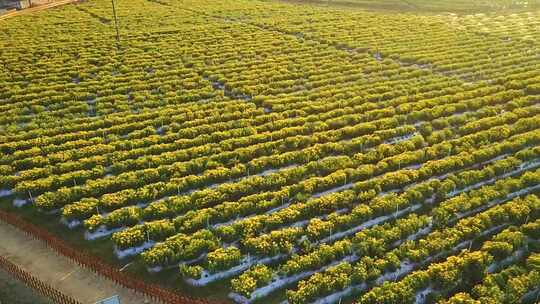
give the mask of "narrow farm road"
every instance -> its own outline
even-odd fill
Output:
[[[154,303],[143,296],[115,284],[111,281],[79,266],[63,256],[59,256],[56,252],[49,248],[41,241],[32,239],[16,228],[6,223],[0,221],[0,255],[6,258],[12,262],[63,293],[83,303],[94,303],[99,300],[115,295],[119,295],[122,303],[137,304]]]
[[[28,8],[21,10],[14,11],[3,15],[0,15],[0,20],[22,15],[34,12],[40,11],[67,4],[79,1],[80,0],[64,0],[60,1],[57,1],[41,5],[34,7]]]

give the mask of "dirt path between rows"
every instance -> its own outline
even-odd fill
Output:
[[[49,248],[41,241],[32,239],[16,228],[10,225],[0,221],[0,255],[8,259],[12,262],[63,293],[83,303],[94,303],[99,300],[115,295],[119,295],[122,304],[136,304],[155,303],[132,291],[116,285],[111,281],[96,274],[74,263],[65,257],[57,255],[56,252]]]

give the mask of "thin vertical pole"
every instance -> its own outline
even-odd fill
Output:
[[[118,20],[115,5],[115,1],[113,0],[111,0],[112,4],[113,11],[115,24],[116,33],[117,47],[120,48],[120,37],[119,33]]]

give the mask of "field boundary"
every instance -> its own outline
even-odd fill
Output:
[[[72,3],[81,1],[79,0],[64,0],[60,1],[57,1],[37,6],[11,12],[7,13],[3,15],[0,15],[0,20],[4,20],[13,17],[30,13],[39,11],[44,10],[55,7]]]
[[[43,242],[50,248],[59,254],[71,260],[80,266],[104,277],[125,288],[130,289],[137,293],[144,295],[156,301],[166,304],[222,304],[225,302],[212,301],[181,295],[155,284],[150,284],[122,272],[118,269],[106,263],[98,258],[84,253],[68,244],[64,241],[45,230],[27,221],[16,215],[0,210],[0,220],[17,228],[32,238]],[[79,304],[79,302],[57,302],[61,304]]]
[[[38,279],[28,272],[24,270],[4,257],[0,256],[0,268],[11,274],[14,278],[18,280],[28,287],[32,289],[41,295],[59,304],[82,304],[82,303],[64,294],[58,290]]]

